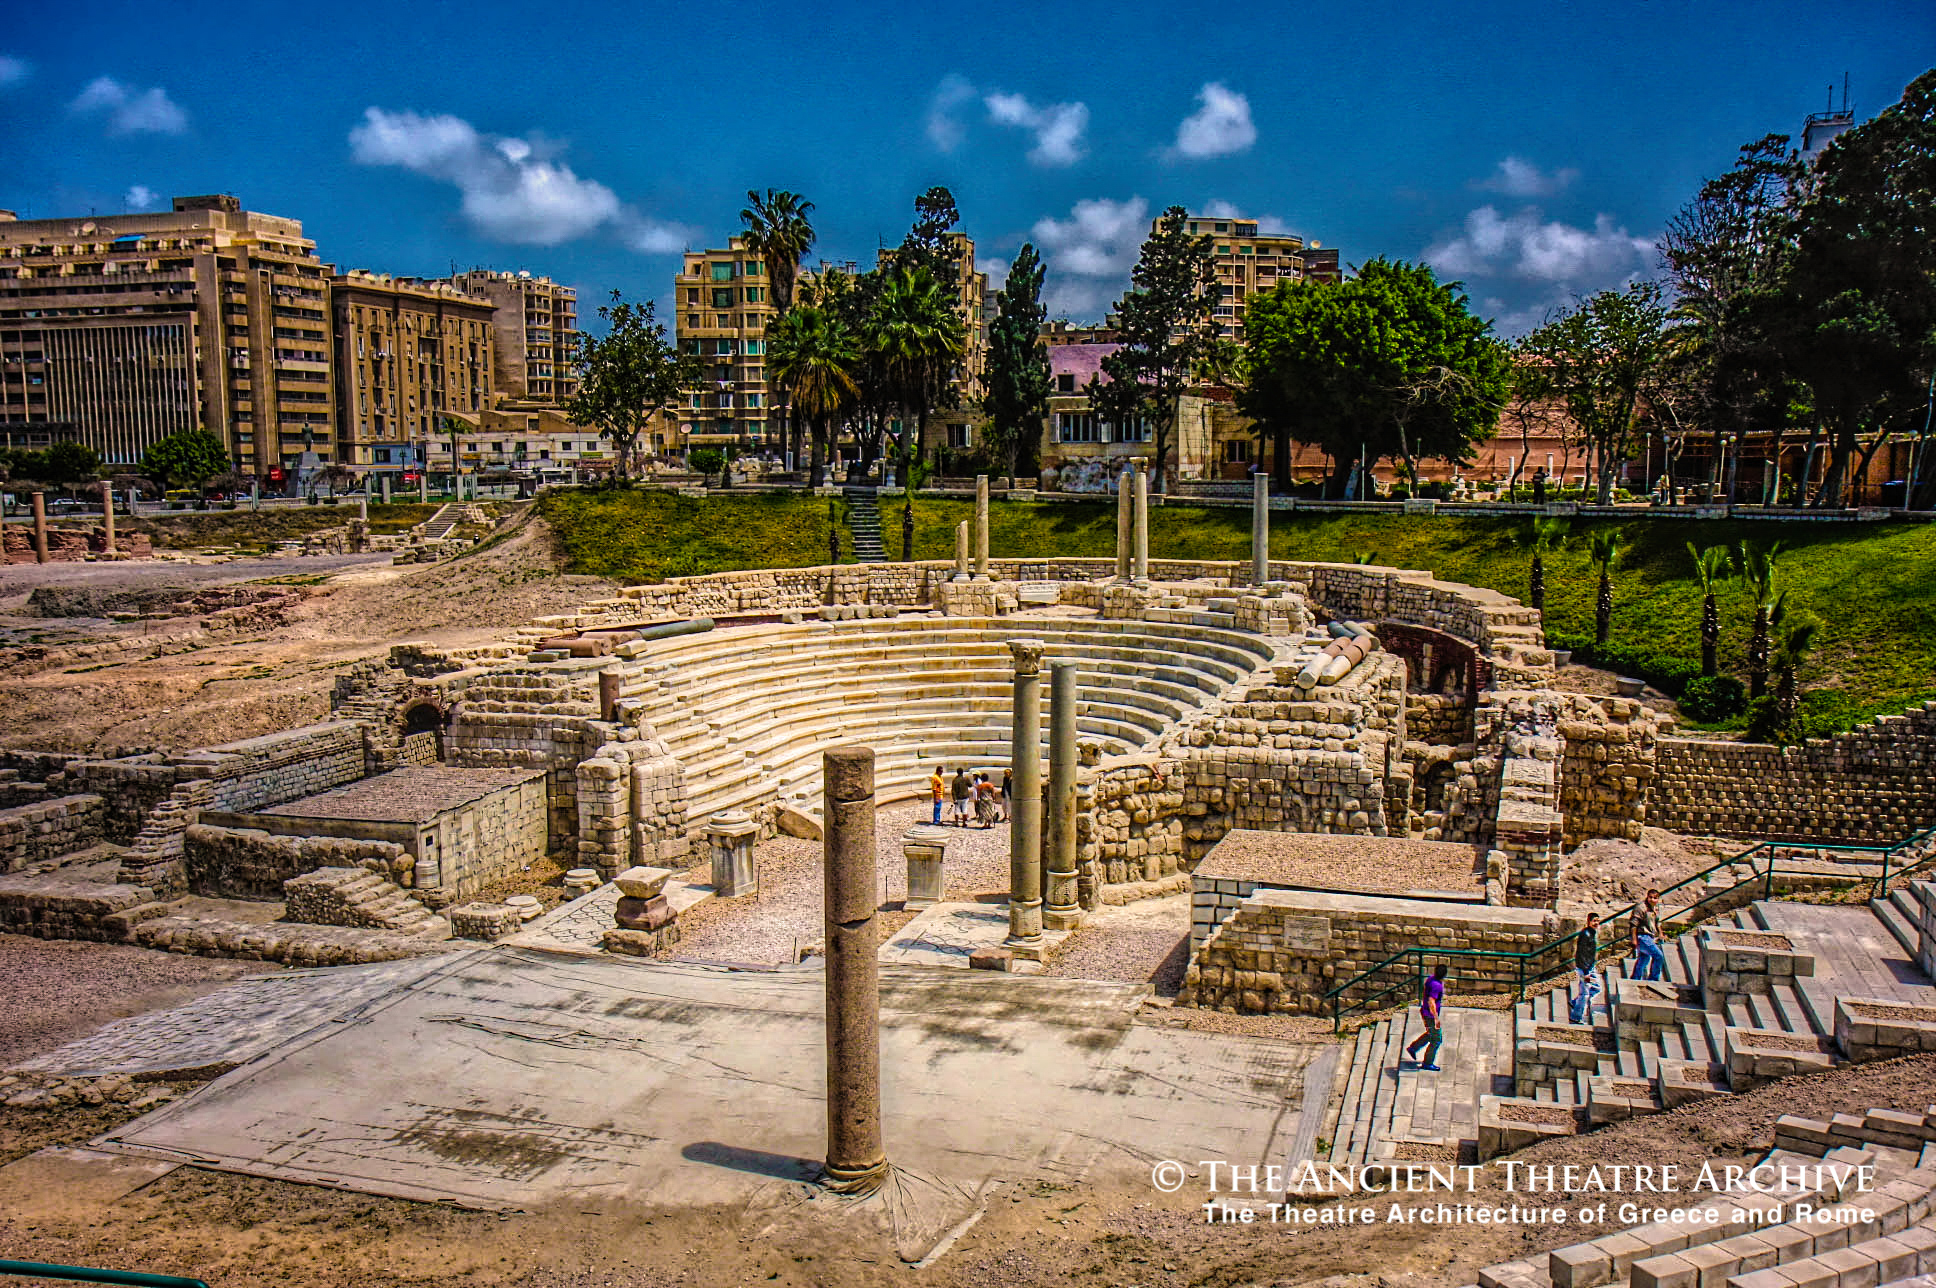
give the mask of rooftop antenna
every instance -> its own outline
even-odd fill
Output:
[[[1844,84],[1843,89],[1843,110],[1845,114],[1849,111],[1849,72],[1845,70]]]

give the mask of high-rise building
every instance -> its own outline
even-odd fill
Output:
[[[154,443],[178,429],[204,428],[222,438],[237,468],[261,474],[311,448],[325,461],[334,459],[334,387],[331,379],[329,273],[297,220],[242,210],[235,196],[176,197],[169,212],[28,220],[0,211],[0,421],[17,430],[44,423],[96,448],[112,464],[132,464]]]
[[[425,465],[433,442],[448,437],[447,414],[475,428],[492,401],[495,306],[490,300],[468,295],[444,281],[419,281],[353,271],[332,278],[340,460],[362,470],[393,474]]]
[[[577,393],[578,383],[572,357],[576,334],[576,290],[531,273],[476,269],[444,279],[464,294],[489,300],[497,308],[493,318],[494,368],[498,391],[509,399],[544,406],[563,406]]]
[[[767,266],[741,235],[732,235],[726,248],[687,252],[675,283],[673,321],[677,343],[685,352],[699,356],[706,373],[701,385],[692,390],[679,419],[683,445],[733,444],[777,448],[778,442],[767,437],[768,411],[765,366],[766,324],[775,315]]]
[[[1233,340],[1241,334],[1248,297],[1272,289],[1283,280],[1337,281],[1341,278],[1336,251],[1293,235],[1261,233],[1257,220],[1190,214],[1186,216],[1186,233],[1211,236],[1220,297],[1213,303],[1213,322],[1220,337]],[[1160,218],[1152,224],[1152,232],[1160,223]]]

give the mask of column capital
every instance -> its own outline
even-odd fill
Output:
[[[1046,648],[1045,642],[1038,639],[1013,639],[1007,642],[1012,655],[1015,674],[1021,675],[1032,675],[1040,673],[1043,655]]]

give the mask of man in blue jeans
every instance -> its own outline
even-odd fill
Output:
[[[1425,982],[1420,1009],[1424,1030],[1405,1050],[1415,1060],[1419,1060],[1419,1049],[1422,1045],[1426,1051],[1418,1066],[1425,1071],[1441,1071],[1435,1061],[1442,1042],[1442,1012],[1444,1003],[1446,966],[1442,963],[1434,966],[1433,977]]]
[[[1635,959],[1634,978],[1640,980],[1662,980],[1666,967],[1665,955],[1660,946],[1660,930],[1658,908],[1660,895],[1657,889],[1651,888],[1646,892],[1642,905],[1634,911],[1631,918],[1632,948]]]
[[[1574,966],[1576,975],[1575,992],[1569,1007],[1570,1021],[1575,1025],[1588,1023],[1593,999],[1600,991],[1597,967],[1600,914],[1588,913],[1584,927],[1575,938]]]

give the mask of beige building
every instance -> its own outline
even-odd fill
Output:
[[[565,481],[575,474],[581,478],[610,471],[615,460],[611,445],[594,430],[575,425],[557,408],[521,407],[486,409],[474,424],[462,424],[456,434],[444,433],[432,438],[427,462],[433,474],[450,471],[452,446],[455,441],[460,467],[465,474],[513,474]]]
[[[443,279],[463,294],[488,300],[497,308],[493,318],[493,357],[497,391],[510,400],[562,408],[578,391],[573,355],[577,326],[575,289],[529,273],[478,269]]]
[[[1213,237],[1213,254],[1220,297],[1213,305],[1213,320],[1220,337],[1234,340],[1241,335],[1248,298],[1287,280],[1339,280],[1338,254],[1335,249],[1326,250],[1317,242],[1306,243],[1300,236],[1262,234],[1257,221],[1234,217],[1218,218],[1190,213],[1185,220],[1187,233]],[[1152,223],[1153,232],[1161,220]]]
[[[297,220],[245,211],[232,195],[175,198],[170,212],[25,221],[0,211],[0,424],[31,433],[36,424],[91,445],[113,464],[133,464],[152,443],[177,430],[203,428],[223,439],[238,469],[265,474],[310,447],[325,461],[333,460],[336,419],[330,336],[329,273]]]
[[[680,348],[699,357],[707,372],[700,386],[692,390],[678,423],[680,442],[672,447],[735,444],[778,449],[783,445],[767,436],[769,404],[765,373],[765,331],[774,311],[766,263],[735,234],[726,248],[687,252],[675,283],[674,331]]]
[[[424,465],[428,444],[443,437],[447,413],[475,426],[490,406],[494,383],[493,344],[494,305],[489,300],[464,294],[448,283],[398,279],[355,270],[332,279],[340,459],[361,471],[399,473]]]

